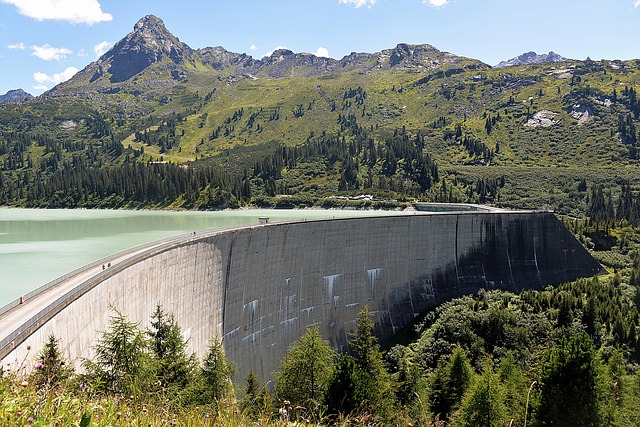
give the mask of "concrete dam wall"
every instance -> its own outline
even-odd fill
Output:
[[[383,343],[427,308],[454,297],[477,292],[481,288],[517,291],[561,283],[600,272],[601,267],[550,212],[459,212],[399,216],[325,220],[263,225],[204,234],[170,242],[116,264],[79,286],[43,325],[28,331],[14,340],[1,356],[4,364],[24,359],[33,360],[50,333],[58,337],[65,356],[76,363],[80,357],[92,357],[92,349],[99,332],[107,329],[112,306],[145,328],[156,305],[161,304],[166,311],[173,313],[189,341],[189,348],[202,358],[212,337],[222,337],[227,356],[238,366],[237,379],[241,381],[251,368],[263,380],[269,378],[284,356],[290,344],[302,335],[307,327],[318,324],[322,334],[337,350],[346,351],[349,333],[354,330],[357,313],[367,304],[374,317],[376,333]],[[34,349],[27,355],[27,345]]]

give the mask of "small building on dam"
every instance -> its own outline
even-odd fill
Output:
[[[355,329],[356,315],[367,305],[374,317],[375,331],[382,343],[428,308],[446,300],[483,289],[502,289],[518,292],[525,289],[535,289],[601,273],[601,267],[551,212],[478,210],[455,208],[432,212],[411,212],[406,215],[306,221],[259,225],[184,236],[137,251],[117,260],[107,269],[86,270],[64,280],[69,288],[53,299],[45,290],[29,296],[23,305],[17,302],[0,310],[0,357],[4,366],[26,359],[30,365],[50,334],[56,335],[66,358],[77,363],[82,357],[90,358],[97,336],[109,327],[110,305],[145,328],[157,304],[173,314],[189,341],[189,349],[203,358],[211,338],[221,336],[227,357],[237,365],[237,378],[242,379],[252,369],[262,380],[270,378],[290,346],[309,326],[318,325],[322,334],[338,351],[347,351],[348,334]],[[37,307],[33,301],[48,299]]]

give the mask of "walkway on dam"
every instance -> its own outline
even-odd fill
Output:
[[[26,295],[19,304],[17,300],[4,307],[0,307],[0,354],[4,353],[4,348],[12,342],[8,338],[27,323],[47,310],[51,304],[80,288],[86,282],[105,270],[116,267],[120,263],[144,252],[150,251],[165,245],[199,238],[212,232],[210,231],[183,235],[157,242],[153,242],[114,254],[72,272],[68,277],[57,279]]]
[[[24,302],[12,308],[6,312],[0,315],[0,341],[4,340],[9,335],[30,319],[46,308],[50,304],[74,289],[97,274],[103,271],[102,265],[97,265],[83,269],[73,276],[69,277],[52,287],[43,291],[32,297],[24,300]],[[106,269],[109,262],[113,266],[122,261],[147,250],[161,245],[163,243],[157,243],[122,254],[117,255],[110,259],[105,259],[104,268]]]

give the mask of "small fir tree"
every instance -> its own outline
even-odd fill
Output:
[[[297,341],[293,343],[275,375],[276,383],[276,391],[279,398],[290,401],[294,405],[300,405],[309,409],[317,407],[326,389],[335,364],[336,355],[334,350],[330,347],[329,342],[321,337],[318,326],[307,329],[305,334]]]

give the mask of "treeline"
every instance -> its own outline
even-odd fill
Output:
[[[621,191],[615,201],[610,189],[605,193],[603,186],[595,186],[591,188],[591,192],[587,201],[587,210],[586,214],[590,221],[594,225],[602,225],[611,226],[625,222],[631,225],[640,226],[640,192],[634,195],[629,182],[624,182],[621,187]]]
[[[220,169],[211,167],[195,168],[163,163],[127,163],[122,165],[92,168],[85,167],[80,163],[56,172],[47,178],[38,172],[26,171],[18,177],[0,172],[0,204],[9,205],[23,205],[28,207],[71,208],[81,207],[90,208],[100,207],[107,208],[154,206],[162,207],[177,203],[186,208],[201,209],[217,209],[227,207],[238,207],[250,199],[251,191],[247,177],[228,176]]]
[[[338,121],[342,129],[335,135],[329,135],[324,132],[318,137],[312,133],[302,145],[295,147],[279,146],[273,155],[254,165],[253,174],[259,187],[263,187],[266,195],[291,194],[281,181],[282,171],[294,169],[301,161],[321,160],[326,163],[325,170],[339,169],[338,191],[359,190],[388,190],[408,195],[419,196],[430,190],[433,184],[439,181],[438,166],[425,151],[424,138],[419,132],[411,136],[404,127],[384,137],[383,141],[379,142],[359,125],[354,114],[338,115]]]

